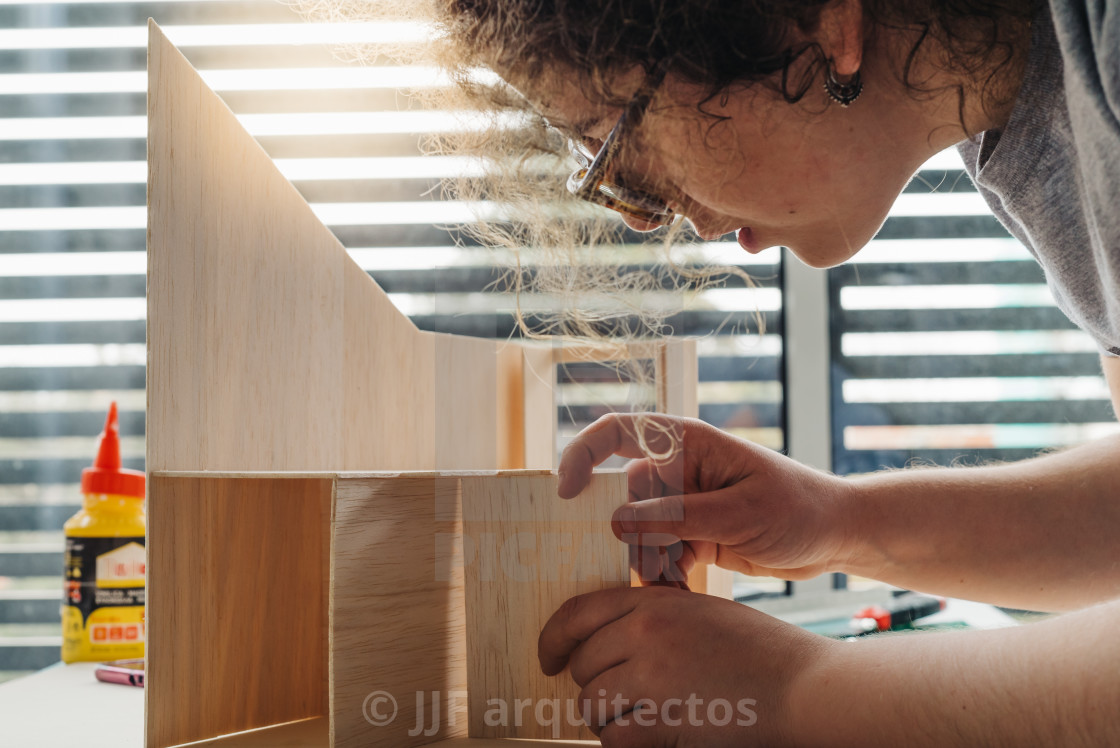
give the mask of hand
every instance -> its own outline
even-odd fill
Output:
[[[770,450],[732,436],[698,420],[650,414],[611,414],[586,427],[565,449],[559,465],[559,495],[567,499],[576,496],[588,483],[593,467],[613,454],[636,458],[628,467],[630,502],[613,513],[612,528],[618,537],[632,546],[631,563],[643,581],[681,581],[695,563],[712,563],[753,576],[774,576],[791,580],[812,578],[824,572],[841,568],[854,547],[850,526],[849,484],[841,478],[806,467]]]
[[[539,660],[545,675],[557,675],[567,667],[581,691],[578,697],[581,713],[606,748],[641,746],[645,748],[718,748],[722,746],[775,745],[789,742],[794,725],[789,713],[790,693],[799,677],[835,643],[731,601],[664,586],[603,590],[571,598],[546,622],[538,641]]]

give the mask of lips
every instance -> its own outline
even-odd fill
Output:
[[[762,248],[756,240],[750,227],[742,227],[736,231],[736,235],[738,243],[743,249],[752,254],[757,254]]]

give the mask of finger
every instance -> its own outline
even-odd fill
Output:
[[[600,629],[632,612],[638,603],[634,595],[636,588],[617,588],[587,593],[570,598],[553,614],[543,627],[538,639],[538,656],[542,670],[547,675],[554,675],[562,671],[567,664],[572,652]]]
[[[582,688],[578,697],[581,713],[593,733],[598,736],[603,727],[612,721],[619,720],[625,723],[639,696],[634,693],[634,688],[642,686],[633,673],[634,667],[623,664],[608,669],[599,675]]]
[[[660,579],[647,583],[643,583],[642,587],[664,587],[673,589],[677,589],[688,592],[691,591],[687,581],[671,581],[664,579]]]
[[[637,576],[642,586],[658,585],[671,586],[687,589],[687,575],[695,562],[693,553],[687,544],[676,543],[667,547],[647,546],[630,546],[630,568]]]
[[[743,502],[741,498],[732,494],[730,488],[711,492],[668,496],[627,503],[614,511],[611,521],[612,529],[619,539],[632,544],[649,545],[666,545],[677,540],[704,540],[718,542],[734,539],[737,528],[733,519],[741,511],[731,511],[733,504]]]
[[[634,458],[646,457],[649,450],[656,456],[667,455],[675,442],[671,435],[682,430],[679,419],[655,414],[613,414],[604,416],[584,429],[564,449],[558,468],[558,493],[563,498],[571,498],[577,495],[588,483],[592,469],[612,455]],[[642,428],[640,437],[637,429]]]
[[[632,460],[627,466],[629,501],[638,501],[663,496],[665,488],[653,463],[647,459]],[[653,582],[661,578],[660,554],[656,543],[643,545],[637,534],[632,535],[624,534],[619,538],[629,545],[629,565],[643,584]],[[676,541],[675,537],[667,536],[663,542],[670,543]]]
[[[574,682],[582,688],[611,668],[621,665],[627,661],[634,642],[632,634],[627,628],[625,616],[602,627],[591,637],[574,650],[569,659],[569,672]]]
[[[686,581],[688,575],[697,563],[698,559],[695,547],[691,544],[669,536],[671,539],[660,545],[629,545],[629,566],[643,584],[659,581]],[[703,547],[711,544],[703,543]]]
[[[626,469],[628,480],[628,501],[637,501],[664,496],[668,493],[679,493],[679,491],[673,491],[667,492],[665,484],[661,479],[654,464],[648,459],[634,460],[627,464]]]
[[[687,567],[681,560],[685,556],[687,544],[678,543],[661,548],[661,578],[669,582],[674,582],[680,584],[687,584],[687,573],[692,561],[687,561]]]
[[[695,550],[689,542],[682,542],[678,550],[674,563],[681,580],[687,582],[687,577],[697,565]]]
[[[630,567],[637,576],[641,582],[645,583],[657,581],[661,576],[661,565],[660,550],[659,546],[629,545]]]
[[[633,710],[622,719],[612,721],[603,726],[598,736],[604,748],[667,748],[678,744],[661,721],[657,702],[652,699],[636,699]]]

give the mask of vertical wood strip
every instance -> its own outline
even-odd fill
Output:
[[[556,441],[557,425],[556,380],[556,349],[545,345],[526,345],[524,349],[523,368],[523,395],[524,467],[530,469],[554,469],[558,462]]]
[[[433,475],[338,479],[331,570],[331,735],[334,748],[411,748],[466,734],[466,655],[462,562],[458,478]]]
[[[656,363],[658,402],[658,412],[692,418],[699,418],[698,385],[698,359],[695,339],[676,339],[668,341],[660,346]],[[688,577],[689,586],[693,591],[730,599],[733,597],[733,572],[713,565],[695,567]]]
[[[498,468],[504,470],[526,468],[526,449],[524,372],[525,368],[523,347],[506,342],[498,345],[497,390]]]

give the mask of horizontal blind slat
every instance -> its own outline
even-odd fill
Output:
[[[144,366],[126,366],[82,367],[33,367],[0,369],[0,391],[71,390],[107,390],[114,391],[144,389],[146,380]]]
[[[844,332],[903,332],[915,330],[931,331],[984,330],[1072,330],[1078,328],[1059,309],[1052,307],[1027,307],[1021,308],[971,309],[928,309],[840,311],[836,316]]]
[[[0,640],[0,672],[7,671],[32,671],[42,669],[58,662],[60,658],[61,636],[57,636],[57,641],[49,644],[33,643],[21,643],[13,638],[6,640]]]
[[[1067,354],[1063,353],[1041,353],[1033,355],[989,355],[861,356],[847,356],[843,360],[841,377],[848,376],[860,378],[928,378],[951,377],[1003,377],[1020,376],[1027,372],[1032,376],[1061,376],[1096,375],[1100,373],[1099,356],[1094,353]]]
[[[1056,424],[1101,421],[1109,421],[1112,417],[1111,403],[1107,400],[1061,400],[1027,401],[1017,400],[1001,402],[937,402],[885,403],[876,405],[877,409],[888,416],[891,423],[899,425],[952,424],[961,423],[1051,423]]]

